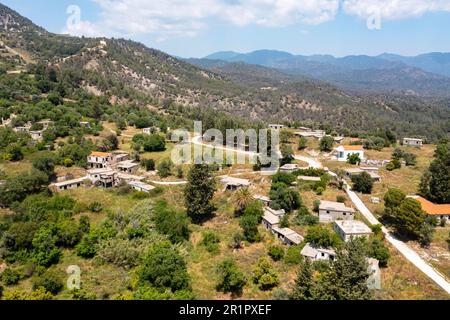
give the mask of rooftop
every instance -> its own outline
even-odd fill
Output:
[[[133,167],[139,166],[139,163],[137,163],[131,160],[128,160],[120,162],[116,165],[121,168],[127,168],[125,169],[131,168],[135,168]]]
[[[301,255],[309,257],[314,258],[316,257],[318,253],[323,252],[323,253],[327,253],[334,256],[337,253],[332,249],[317,247],[317,248],[313,246],[309,243],[307,243],[301,252]]]
[[[223,184],[230,185],[244,186],[248,186],[251,184],[250,180],[246,179],[242,179],[231,177],[225,177],[221,179],[221,183]]]
[[[319,210],[333,210],[351,212],[355,212],[355,210],[353,208],[347,207],[344,203],[328,201],[321,201],[319,206]]]
[[[132,181],[128,183],[130,184],[129,185],[133,187],[137,187],[147,191],[151,191],[151,190],[155,189],[155,187],[151,185],[144,183],[140,181]]]
[[[298,169],[298,165],[296,164],[286,164],[281,167],[280,168],[280,169],[285,170],[294,170]]]
[[[296,232],[289,228],[280,228],[276,226],[272,229],[276,232],[282,235],[289,240],[296,244],[298,244],[302,242],[304,238]]]
[[[269,223],[269,224],[274,225],[279,223],[279,217],[270,212],[266,210],[264,210],[264,212],[263,219]]]
[[[112,155],[111,153],[103,152],[99,152],[93,151],[95,152],[91,152],[90,156],[93,157],[108,157]]]
[[[368,234],[372,233],[371,229],[365,224],[361,221],[357,220],[338,220],[334,223],[342,230],[343,230],[345,234]]]
[[[420,196],[414,196],[410,197],[413,198],[419,202],[421,203],[422,209],[424,211],[429,215],[450,215],[450,204],[435,204],[428,200]]]
[[[364,149],[362,145],[342,145],[336,148],[336,149],[340,150],[349,151],[364,151]]]
[[[61,187],[61,186],[65,186],[78,183],[81,183],[87,178],[83,177],[81,178],[80,178],[69,180],[64,181],[56,183],[53,183],[52,186]]]

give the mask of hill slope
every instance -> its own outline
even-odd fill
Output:
[[[319,123],[327,123],[338,129],[345,128],[354,131],[367,131],[382,127],[388,127],[402,134],[427,135],[431,138],[437,138],[448,131],[449,108],[440,101],[423,101],[416,97],[396,98],[381,96],[369,97],[346,93],[328,84],[286,74],[276,70],[247,65],[242,63],[228,64],[221,62],[216,62],[198,67],[157,50],[150,49],[139,43],[121,39],[102,39],[80,38],[51,34],[32,24],[29,20],[15,16],[16,27],[0,34],[0,40],[10,47],[25,52],[39,62],[45,62],[70,75],[71,81],[91,94],[107,97],[111,103],[150,105],[173,110],[185,107],[196,107],[226,112],[235,117],[240,117],[251,122],[261,120],[265,122],[280,121],[313,121]],[[0,5],[2,16],[16,14],[7,8]],[[260,59],[270,56],[270,52],[258,52]],[[328,60],[324,55],[319,59]],[[310,63],[320,65],[320,61]],[[286,56],[283,52],[278,55]]]

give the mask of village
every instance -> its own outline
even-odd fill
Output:
[[[360,144],[353,144],[353,140],[346,137],[327,135],[324,130],[314,130],[303,126],[294,130],[280,125],[269,125],[269,129],[278,131],[287,130],[291,131],[289,144],[299,138],[306,138],[309,145],[314,146],[325,137],[331,137],[334,145],[330,152],[320,152],[315,148],[307,148],[294,154],[292,162],[281,165],[278,171],[271,172],[263,171],[255,171],[247,166],[220,166],[216,176],[221,186],[218,192],[232,198],[234,193],[243,189],[249,190],[252,194],[253,199],[261,203],[264,209],[262,225],[281,245],[298,247],[301,255],[311,261],[334,261],[336,254],[334,247],[321,247],[305,241],[305,227],[284,227],[282,221],[290,216],[284,209],[271,209],[271,201],[267,187],[271,175],[279,173],[295,176],[295,180],[290,187],[295,189],[301,186],[312,186],[321,182],[324,176],[337,181],[341,181],[344,186],[340,192],[333,191],[334,200],[329,196],[308,196],[307,202],[311,206],[317,207],[317,211],[313,210],[318,222],[331,230],[344,242],[360,237],[371,238],[376,227],[382,224],[371,224],[370,218],[360,212],[358,206],[350,196],[350,202],[345,196],[345,191],[351,192],[350,184],[353,178],[364,173],[368,174],[376,186],[384,185],[382,170],[392,161],[388,158],[368,157],[367,153],[373,155],[373,151],[368,151]],[[88,188],[113,189],[125,185],[139,193],[149,193],[162,186],[175,189],[182,187],[187,181],[178,179],[160,179],[157,170],[147,171],[139,161],[132,159],[131,152],[118,150],[109,152],[93,151],[87,158],[87,168],[83,170],[76,169],[73,174],[64,170],[64,175],[56,177],[56,181],[49,186],[54,193],[63,193],[71,190]],[[450,221],[450,206],[435,204],[411,192],[408,196],[418,200],[427,214],[445,222]],[[368,285],[371,289],[382,290],[383,269],[377,259],[367,258],[370,276]],[[41,131],[31,131],[32,124],[14,129],[23,132],[28,132],[35,141],[40,141],[45,130],[51,125],[51,121],[40,121]],[[417,152],[424,146],[422,139],[404,138],[400,144]],[[361,198],[369,208],[374,208],[382,203],[382,195],[366,195],[360,194]],[[140,132],[136,130],[131,130],[130,134],[123,132],[122,146],[127,150],[127,141]],[[158,134],[159,128],[143,128],[140,133],[146,135]],[[355,166],[347,161],[353,156],[357,156],[358,160]],[[205,147],[209,145],[200,140],[190,142],[197,143]],[[169,147],[173,144],[168,134]],[[89,122],[83,122],[82,126],[89,126]],[[400,165],[405,166],[404,160]]]

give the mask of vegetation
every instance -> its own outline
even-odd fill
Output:
[[[211,203],[215,190],[215,181],[212,176],[211,169],[208,165],[201,164],[194,164],[188,174],[188,183],[184,191],[185,201],[185,205],[187,210],[187,214],[195,221],[201,221],[211,216],[215,209],[214,205]]]

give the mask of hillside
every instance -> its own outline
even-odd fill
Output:
[[[450,79],[448,54],[431,54],[414,57],[405,57],[387,54],[374,57],[361,55],[338,58],[328,55],[317,55],[309,56],[295,55],[285,52],[266,50],[261,50],[245,54],[233,53],[218,53],[205,57],[205,59],[213,58],[230,62],[243,62],[273,68],[292,75],[299,75],[329,82],[346,90],[358,91],[366,93],[392,92],[399,93],[410,92],[423,96],[440,96],[449,97]]]
[[[150,49],[139,43],[122,39],[102,39],[80,38],[51,34],[5,7],[1,6],[2,17],[12,16],[15,27],[0,34],[0,39],[11,49],[22,52],[37,61],[49,63],[65,74],[69,74],[73,85],[94,95],[106,97],[111,103],[134,104],[162,108],[179,114],[179,107],[198,107],[204,110],[209,108],[242,118],[249,122],[310,121],[356,132],[364,132],[387,126],[401,135],[420,135],[436,139],[448,132],[448,121],[450,113],[447,106],[411,97],[399,102],[384,96],[369,97],[350,94],[328,84],[272,69],[250,66],[240,63],[230,65],[216,62],[196,66],[154,49]],[[261,60],[271,56],[271,51],[257,53]],[[319,72],[320,62],[311,62]],[[421,112],[419,117],[416,113],[417,107]],[[283,53],[276,54],[280,56],[287,56]],[[409,104],[412,99],[414,107]],[[322,60],[329,59],[322,56]]]

